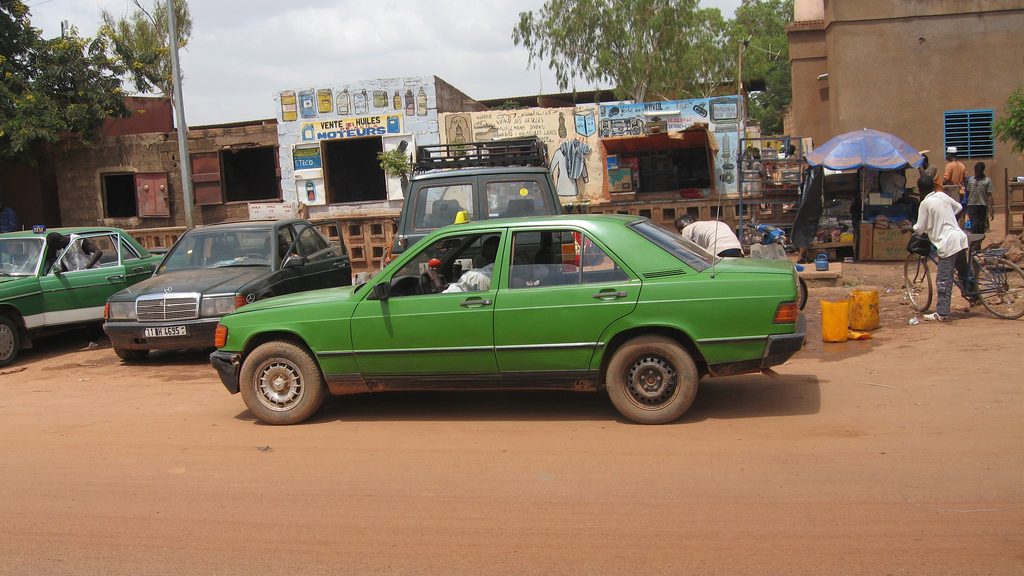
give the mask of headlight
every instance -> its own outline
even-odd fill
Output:
[[[234,294],[230,296],[204,297],[201,304],[200,313],[201,317],[219,317],[234,311],[236,306]]]
[[[136,320],[137,318],[135,302],[109,302],[109,320]]]

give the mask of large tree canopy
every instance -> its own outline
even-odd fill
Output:
[[[744,0],[735,13],[733,36],[736,43],[750,37],[750,43],[744,53],[743,70],[744,83],[754,79],[764,80],[765,90],[751,94],[749,100],[749,116],[759,122],[763,134],[781,134],[784,130],[782,118],[784,110],[791,101],[791,70],[789,61],[788,40],[785,27],[793,18],[793,0]]]
[[[700,8],[698,0],[548,0],[538,11],[521,12],[513,33],[513,41],[528,50],[530,64],[544,63],[555,73],[560,89],[566,89],[576,77],[590,83],[613,84],[619,97],[637,101],[708,96],[732,91],[736,83],[738,49],[744,39],[751,38],[744,55],[744,80],[763,79],[767,90],[750,95],[750,115],[761,123],[764,133],[776,133],[782,130],[782,112],[790,100],[790,74],[785,26],[792,20],[793,0],[743,0],[733,20],[725,19],[717,8]]]
[[[690,52],[696,47],[707,48],[725,33],[720,12],[716,9],[700,9],[697,0],[548,0],[537,12],[522,12],[513,32],[513,41],[528,50],[531,64],[537,61],[545,62],[554,71],[561,90],[567,89],[572,80],[579,78],[595,84],[605,82],[613,84],[621,96],[643,101],[651,95],[676,94],[706,80],[701,73],[716,73],[717,65],[709,59],[702,61],[700,54]],[[679,76],[680,67],[694,65],[701,70],[685,78]]]
[[[118,19],[105,10],[101,13],[103,22],[98,35],[109,40],[112,56],[124,67],[136,90],[143,93],[158,91],[169,98],[173,95],[173,85],[168,34],[168,4],[166,0],[157,0],[151,10],[146,10],[138,0],[132,0],[137,9],[126,17]],[[176,32],[178,48],[185,48],[191,35],[192,23],[187,0],[174,0]]]
[[[103,41],[79,37],[73,26],[63,37],[44,41],[39,30],[31,27],[28,8],[19,0],[4,0],[0,5],[0,157],[15,159],[31,159],[37,145],[69,137],[86,141],[94,137],[106,117],[127,115],[119,78],[123,70],[106,56],[106,47]]]

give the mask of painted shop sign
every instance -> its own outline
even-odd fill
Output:
[[[294,170],[320,169],[322,167],[320,150],[317,146],[316,148],[297,148],[293,150],[293,158]]]
[[[401,133],[402,117],[397,114],[375,116],[353,117],[316,122],[302,123],[300,129],[300,137],[302,142],[372,136],[381,136]]]

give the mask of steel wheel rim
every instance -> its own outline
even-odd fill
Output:
[[[15,334],[12,328],[6,324],[0,324],[0,360],[5,360],[11,357],[14,352]]]
[[[677,372],[670,361],[656,354],[647,354],[639,357],[630,365],[625,374],[625,387],[628,396],[634,404],[641,408],[651,410],[661,408],[676,396],[679,389]]]
[[[266,361],[257,369],[253,384],[260,404],[272,411],[283,412],[294,408],[303,398],[305,391],[304,380],[300,369],[293,363],[286,360],[277,358]]]
[[[1011,267],[1007,267],[999,272],[994,272],[990,269],[984,267],[978,282],[979,295],[984,306],[995,315],[1005,318],[1017,318],[1024,314],[1024,283],[1020,282],[1021,277],[1017,270]]]
[[[915,261],[906,263],[904,272],[905,280],[905,293],[909,301],[912,308],[917,311],[922,312],[927,309],[926,303],[930,298],[931,289],[930,280],[930,276],[927,265],[919,259]]]

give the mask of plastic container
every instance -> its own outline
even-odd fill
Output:
[[[824,342],[844,342],[848,340],[849,322],[849,311],[850,307],[849,300],[846,299],[838,301],[821,300],[822,338]]]
[[[815,269],[818,271],[827,271],[829,268],[829,259],[827,253],[820,253],[815,259]]]
[[[871,290],[853,290],[850,295],[849,308],[849,328],[855,330],[873,330],[879,327],[880,323],[879,300],[879,295],[877,291]]]

